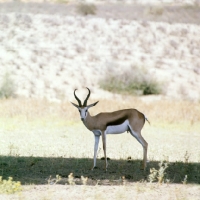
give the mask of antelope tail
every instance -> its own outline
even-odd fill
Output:
[[[146,121],[150,124],[150,121],[148,120],[146,116],[144,116]]]

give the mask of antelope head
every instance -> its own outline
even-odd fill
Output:
[[[77,99],[78,105],[71,102],[73,106],[74,105],[79,111],[82,122],[83,121],[86,119],[88,113],[88,109],[91,107],[95,106],[98,102],[98,101],[92,104],[88,105],[87,106],[87,102],[90,96],[90,90],[91,89],[87,88],[88,90],[88,94],[85,100],[84,101],[83,106],[80,100],[76,95],[76,93],[75,93],[77,89],[74,90],[74,94],[76,101]]]

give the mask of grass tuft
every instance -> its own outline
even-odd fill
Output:
[[[88,177],[81,176],[81,181],[83,185],[87,185]]]
[[[7,178],[9,179],[8,180],[4,180],[3,181],[2,176],[0,176],[0,193],[3,194],[12,194],[22,191],[22,187],[20,182],[18,181],[16,182],[15,180],[14,182],[12,177]]]
[[[75,181],[74,178],[73,173],[70,173],[68,176],[68,181],[69,185],[75,185]]]
[[[58,183],[60,181],[61,181],[62,178],[60,177],[62,176],[56,175],[56,178],[53,178],[53,180],[51,175],[48,180],[48,185],[54,185]]]
[[[187,177],[188,179],[187,175],[185,175],[184,180],[182,182],[183,184],[187,184]]]

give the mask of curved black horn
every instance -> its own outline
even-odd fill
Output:
[[[80,99],[76,96],[75,92],[77,89],[74,90],[74,95],[79,105],[80,108],[82,105]]]
[[[84,102],[83,106],[87,106],[87,101],[90,96],[90,89],[86,87],[87,88],[89,93],[88,94]]]

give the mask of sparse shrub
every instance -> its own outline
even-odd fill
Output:
[[[187,175],[185,175],[184,180],[182,182],[183,184],[187,184],[187,177],[188,179]]]
[[[122,181],[122,185],[126,186],[124,185],[126,185],[126,181],[125,176],[123,176],[121,177]]]
[[[88,177],[81,176],[81,181],[83,185],[87,185]]]
[[[155,81],[151,81],[149,82],[145,82],[142,84],[141,85],[142,91],[143,89],[143,94],[146,95],[155,94],[159,94],[161,91],[159,87],[160,86],[156,84],[159,84]]]
[[[88,14],[92,15],[95,15],[96,13],[96,6],[93,4],[84,3],[80,3],[77,7],[77,12],[83,15],[90,15]]]
[[[148,178],[151,183],[157,180],[157,170],[155,168],[151,168],[150,170],[150,174],[149,174]]]
[[[185,156],[184,154],[185,163],[188,163],[189,161],[190,155],[186,150]]]
[[[135,67],[137,68],[127,70],[120,73],[112,72],[111,74],[108,72],[105,77],[101,80],[100,81],[100,87],[111,92],[121,93],[125,94],[142,95],[158,94],[162,93],[162,90],[161,85],[157,80],[152,77],[149,72],[143,69],[139,68]]]
[[[68,176],[68,181],[69,185],[75,185],[75,181],[74,178],[73,173],[70,173]]]
[[[22,191],[22,187],[20,182],[18,181],[16,182],[15,180],[14,182],[12,177],[7,178],[9,179],[8,180],[4,180],[3,181],[2,176],[0,176],[0,193],[3,194],[11,194]]]
[[[58,3],[62,3],[66,4],[70,3],[70,0],[57,0]]]
[[[52,179],[51,175],[48,180],[48,184],[51,185],[55,185],[56,184],[62,179],[61,176],[57,175],[55,176],[57,177]]]
[[[157,180],[159,184],[160,182],[160,184],[163,183],[165,181],[165,177],[166,173],[165,171],[168,167],[168,163],[166,162],[160,162],[159,164],[159,168],[158,170],[154,168],[152,168],[150,169],[150,173],[148,177],[148,178],[151,183]]]
[[[15,96],[14,91],[15,93],[14,83],[12,79],[11,78],[9,73],[5,73],[5,75],[3,76],[0,88],[0,98],[7,98],[5,99],[12,97],[14,97]]]
[[[164,11],[164,8],[160,6],[152,6],[150,7],[146,10],[147,15],[148,14],[155,15],[162,15]]]

